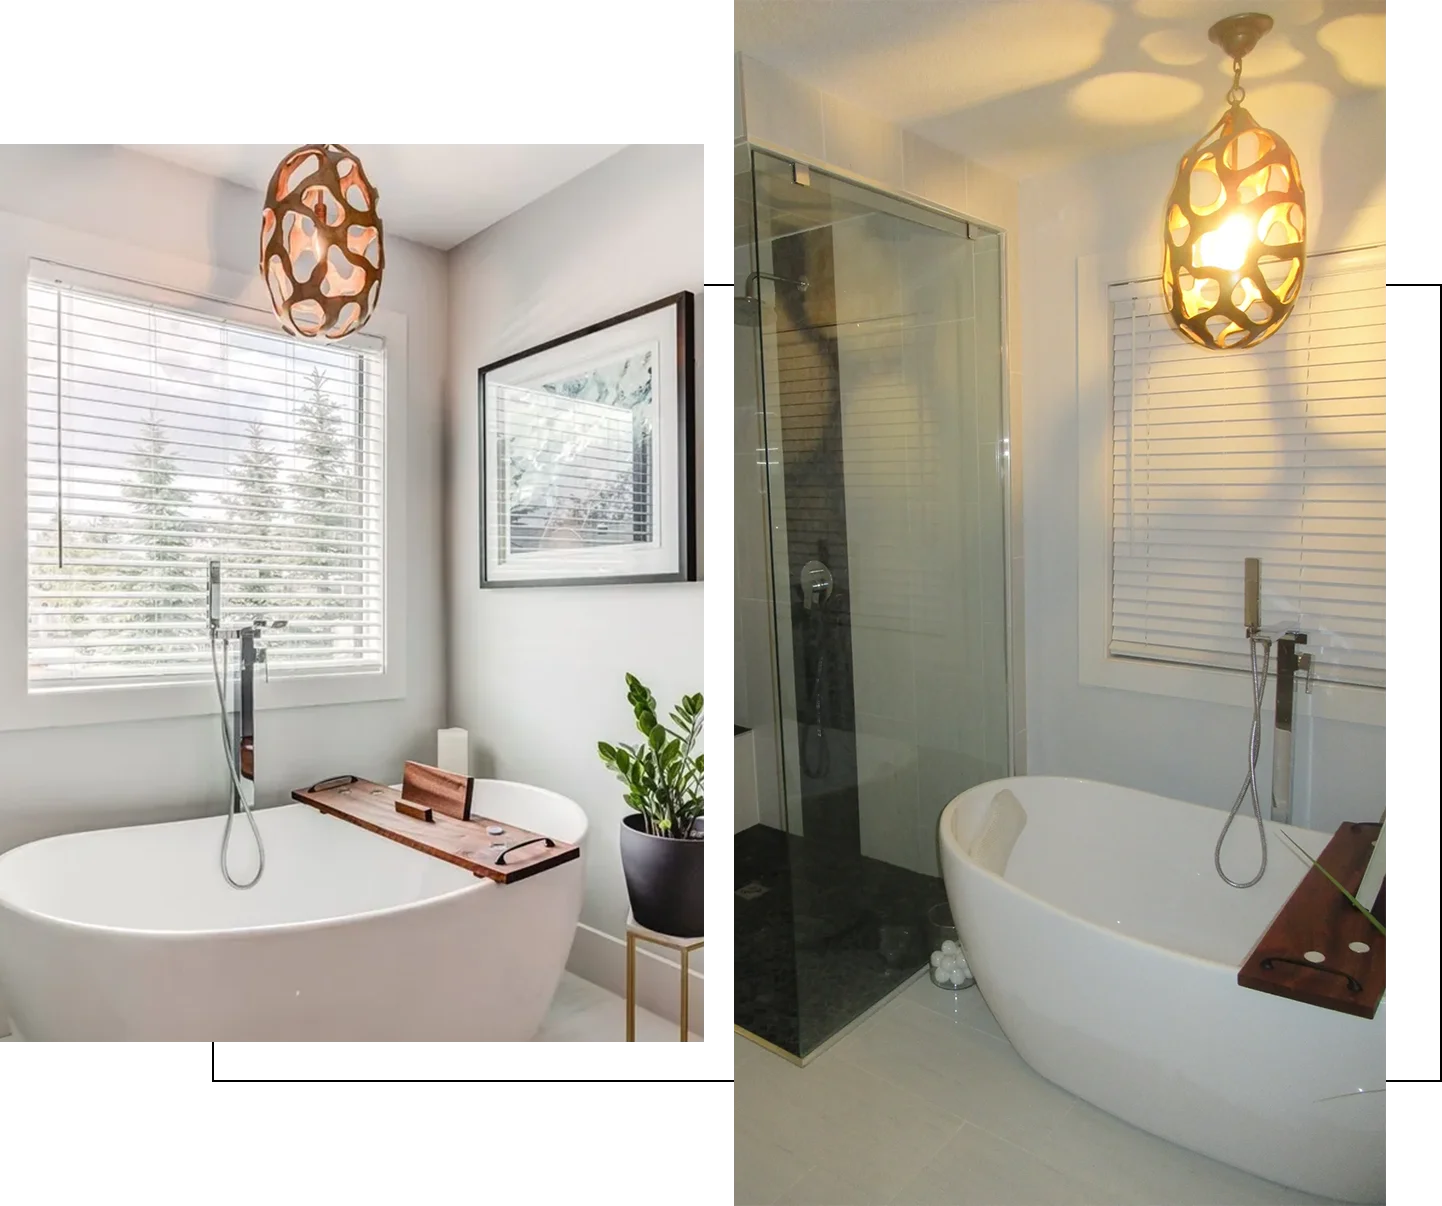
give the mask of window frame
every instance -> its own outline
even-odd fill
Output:
[[[243,274],[0,212],[0,331],[19,333],[15,339],[0,339],[0,393],[23,400],[27,395],[26,284],[32,273],[109,293],[180,306],[195,313],[275,322],[260,274]],[[217,714],[214,685],[204,682],[138,684],[96,683],[70,689],[30,690],[28,679],[27,413],[24,405],[0,407],[0,511],[6,530],[0,545],[0,731]],[[402,313],[378,308],[365,330],[383,341],[384,389],[382,508],[382,608],[384,663],[381,672],[298,675],[278,678],[257,690],[256,707],[262,711],[404,698],[406,691],[405,439],[407,404],[407,319]]]
[[[1252,703],[1244,672],[1110,655],[1108,647],[1111,624],[1112,539],[1111,482],[1113,415],[1111,337],[1109,288],[1116,283],[1158,276],[1156,256],[1137,246],[1129,253],[1091,254],[1077,259],[1077,433],[1078,671],[1080,684],[1251,709]],[[1298,693],[1298,709],[1303,715],[1380,726],[1385,725],[1385,689],[1347,684],[1316,682],[1310,694]],[[1268,701],[1274,698],[1274,673],[1267,688]],[[1238,599],[1238,635],[1242,640],[1241,603]]]

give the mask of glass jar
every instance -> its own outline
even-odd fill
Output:
[[[955,943],[955,953],[964,963],[965,957],[961,950],[958,930],[954,923],[948,902],[943,901],[931,907],[927,915],[927,927],[930,943],[929,957],[931,964],[928,970],[933,984],[951,991],[958,991],[975,985],[975,980],[968,970],[959,983],[954,983],[937,957],[951,953],[944,944]]]

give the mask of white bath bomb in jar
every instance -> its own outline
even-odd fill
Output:
[[[943,941],[941,949],[944,954],[955,954],[959,951],[958,944],[953,940],[948,939]]]
[[[930,963],[933,968],[937,967],[941,964],[942,955],[940,951],[933,951],[930,957]]]
[[[956,956],[951,954],[942,954],[938,965],[942,971],[949,971],[956,966]]]
[[[964,971],[959,967],[954,967],[950,973],[950,979],[953,986],[958,987],[963,983],[966,977]]]

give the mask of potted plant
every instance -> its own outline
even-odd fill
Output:
[[[672,935],[697,938],[703,934],[703,789],[704,755],[693,752],[702,731],[702,694],[684,695],[670,715],[671,727],[658,719],[656,697],[633,674],[626,674],[627,697],[643,740],[635,745],[598,743],[599,756],[625,785],[625,800],[636,812],[624,818],[619,836],[622,865],[634,920],[644,927]]]

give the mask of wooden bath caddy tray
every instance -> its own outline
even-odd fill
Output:
[[[1385,938],[1315,867],[1311,867],[1240,969],[1237,979],[1241,986],[1369,1019],[1374,1017],[1385,988]],[[1346,822],[1339,828],[1317,860],[1355,896],[1380,831],[1380,823]],[[1373,913],[1383,922],[1384,897],[1380,894]],[[1306,958],[1308,954],[1323,956],[1320,961]],[[1366,949],[1352,950],[1352,943]]]
[[[349,775],[331,779],[292,793],[293,798],[360,827],[503,884],[519,881],[579,857],[579,846],[471,813],[474,779],[408,761],[401,791]]]

